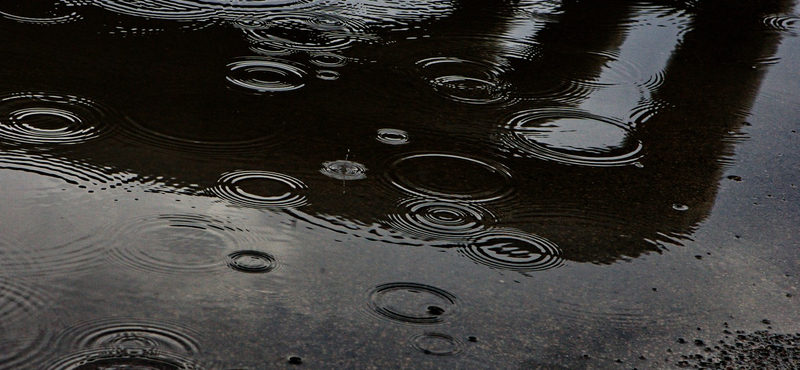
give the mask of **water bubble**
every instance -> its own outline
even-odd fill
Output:
[[[230,72],[226,79],[234,86],[245,90],[252,93],[268,93],[283,92],[295,90],[302,88],[305,84],[304,80],[307,74],[304,69],[290,61],[274,58],[249,56],[228,64]]]
[[[117,128],[115,124],[120,121],[120,117],[110,109],[97,102],[76,96],[34,92],[20,92],[0,97],[0,139],[18,144],[61,145],[79,144],[97,139],[110,133]]]
[[[436,57],[420,60],[417,64],[423,75],[437,92],[450,99],[459,102],[473,104],[490,104],[505,101],[509,98],[506,84],[501,77],[501,72],[494,64],[452,57]]]
[[[686,211],[690,208],[686,205],[678,203],[674,203],[672,206],[673,209],[679,211]]]
[[[541,271],[558,267],[563,264],[560,247],[543,237],[511,229],[494,229],[481,234],[475,237],[459,250],[459,252],[476,262],[496,269],[523,272]]]
[[[434,153],[422,153],[409,155],[399,158],[389,165],[388,180],[393,186],[413,195],[444,200],[452,200],[468,202],[486,202],[493,201],[507,197],[513,192],[513,178],[509,170],[502,164],[489,160],[456,154]]]
[[[386,128],[382,128],[377,130],[377,140],[384,144],[395,145],[401,145],[409,143],[409,134],[405,131],[397,129]]]
[[[329,177],[340,180],[356,180],[365,179],[367,168],[363,165],[359,163],[347,160],[336,160],[338,161],[323,162],[320,172]]]
[[[277,261],[273,256],[267,253],[253,250],[243,250],[230,253],[227,257],[228,261],[227,263],[229,267],[237,271],[249,273],[266,273],[274,270],[277,266]]]
[[[369,314],[377,314],[377,318],[387,319],[392,322],[404,324],[438,324],[450,319],[457,311],[457,298],[447,291],[427,285],[415,283],[398,282],[379,285],[369,292]],[[430,307],[434,307],[433,312]]]
[[[504,127],[500,139],[507,150],[521,155],[564,164],[595,167],[624,166],[634,164],[641,158],[642,144],[632,138],[632,131],[623,123],[613,119],[575,110],[551,108],[521,111],[512,116]]]
[[[192,329],[177,323],[141,318],[110,318],[99,320],[91,321],[76,325],[60,333],[58,341],[60,345],[77,348],[94,348],[110,350],[154,350],[188,354],[196,354],[200,351],[196,338],[200,334]]]
[[[461,203],[421,198],[406,200],[400,204],[396,213],[389,215],[387,225],[397,230],[425,240],[442,240],[463,241],[484,231],[487,226],[496,222],[496,216],[486,208],[474,203]]]
[[[307,187],[303,182],[293,177],[275,172],[254,170],[230,172],[223,174],[218,181],[218,185],[210,188],[208,192],[235,205],[258,208],[294,208],[303,206],[307,204],[307,199],[304,193]]]
[[[133,219],[115,228],[115,233],[108,237],[112,242],[107,254],[113,261],[125,267],[147,272],[170,274],[202,273],[206,274],[223,271],[226,252],[241,242],[247,241],[246,231],[237,228],[226,222],[196,214],[160,214]]]

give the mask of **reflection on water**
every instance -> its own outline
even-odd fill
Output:
[[[679,325],[687,316],[680,309],[602,300],[594,292],[581,299],[566,285],[586,263],[606,266],[689,247],[712,214],[724,174],[751,118],[766,73],[787,63],[777,52],[783,39],[798,36],[800,21],[789,2],[777,0],[729,7],[716,1],[671,2],[483,1],[351,0],[338,2],[278,0],[8,0],[0,4],[0,28],[7,36],[0,65],[0,186],[4,200],[0,259],[0,368],[141,369],[261,368],[265,349],[268,364],[302,364],[315,368],[364,368],[348,361],[361,357],[388,368],[496,368],[509,357],[518,365],[545,363],[527,356],[544,333],[579,325],[590,331],[600,321],[629,335],[649,325]],[[474,331],[484,314],[496,319],[487,333],[533,329],[519,344],[478,341]],[[47,295],[60,297],[64,310],[53,313]],[[541,296],[520,291],[536,281]],[[294,356],[323,344],[332,350]],[[372,350],[339,349],[341,341]],[[458,284],[481,275],[480,283]]]

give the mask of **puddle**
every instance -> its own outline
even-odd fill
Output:
[[[5,34],[0,77],[0,369],[256,369],[278,367],[339,368],[534,368],[603,369],[690,366],[790,367],[796,364],[797,295],[798,163],[797,149],[800,24],[795,1],[769,0],[735,7],[704,0],[682,3],[623,1],[608,4],[568,1],[482,2],[478,1],[114,0],[7,0],[0,4],[0,28]],[[723,322],[742,331],[721,337],[705,329]],[[769,315],[773,323],[767,333],[751,324]]]

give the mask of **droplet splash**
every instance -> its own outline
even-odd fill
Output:
[[[339,180],[359,180],[366,178],[367,167],[362,164],[353,161],[345,160],[339,160],[335,161],[323,162],[320,172],[326,176]]]

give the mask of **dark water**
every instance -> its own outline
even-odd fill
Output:
[[[791,1],[496,1],[346,0],[4,0],[0,5],[0,211],[0,369],[263,369],[300,367],[318,369],[668,369],[707,362],[720,367],[735,362],[734,330],[745,348],[768,331],[786,345],[761,348],[787,368],[800,367],[798,299],[800,199],[800,95],[800,17]]]

